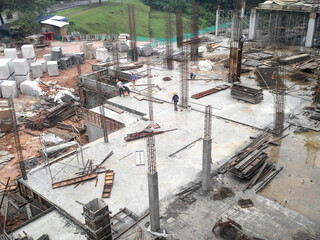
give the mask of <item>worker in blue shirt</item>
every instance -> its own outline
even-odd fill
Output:
[[[174,103],[174,110],[177,111],[178,110],[177,106],[179,101],[179,95],[178,97],[177,92],[173,92],[173,94],[172,101],[170,101]]]
[[[135,76],[134,72],[131,72],[131,76],[132,86],[135,90],[135,83],[137,79],[136,74]]]

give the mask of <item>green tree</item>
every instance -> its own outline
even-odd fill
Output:
[[[47,13],[47,8],[50,4],[50,0],[0,0],[0,21],[2,26],[4,23],[2,15],[5,14],[9,14],[18,13],[18,20],[15,24],[19,25],[24,33],[31,33],[35,30],[39,28],[39,23],[37,22],[37,18],[39,15],[43,15]]]

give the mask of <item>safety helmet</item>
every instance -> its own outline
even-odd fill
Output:
[[[134,74],[134,72],[131,72],[131,74]]]
[[[176,95],[177,93],[178,92],[173,92],[173,95]]]
[[[116,79],[116,83],[117,82],[120,80]]]

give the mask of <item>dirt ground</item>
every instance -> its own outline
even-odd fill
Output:
[[[76,66],[66,70],[61,70],[59,76],[51,77],[46,72],[40,80],[44,82],[49,82],[51,81],[55,83],[52,88],[44,84],[40,84],[42,91],[46,92],[46,96],[56,94],[58,90],[65,88],[72,90],[74,90],[73,94],[78,95],[77,80],[77,68]],[[9,176],[10,178],[10,183],[13,183],[17,177],[20,177],[20,172],[13,133],[8,133],[0,139],[0,151],[5,150],[14,155],[14,158],[9,161],[0,171],[0,181],[6,182]],[[40,144],[39,137],[30,134],[39,135],[47,130],[39,131],[35,131],[25,128],[24,123],[20,121],[19,126],[19,131],[20,141],[22,148],[22,154],[24,160],[36,157],[40,157],[41,155],[39,151],[41,147]],[[66,43],[67,42],[52,41],[51,47],[41,48],[35,48],[35,52],[37,60],[43,59],[43,55],[50,53],[52,47],[60,46],[63,53],[72,52],[80,52],[80,47],[82,43],[78,42]],[[39,103],[40,98],[36,98],[24,95],[21,95],[14,100],[17,118],[27,112],[32,112],[32,105]],[[86,60],[86,62],[81,65],[81,72],[84,74],[92,71],[92,64],[97,63],[97,60]],[[78,127],[82,126],[82,121],[75,123],[67,119],[64,123],[69,124],[73,124]],[[102,47],[102,42],[94,42],[93,47]],[[86,136],[81,136],[82,144],[87,142]],[[0,189],[4,188],[1,184]],[[25,133],[27,132],[32,134]]]

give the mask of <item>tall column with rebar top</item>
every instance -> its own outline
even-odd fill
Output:
[[[131,39],[130,45],[131,49],[131,60],[134,61],[138,61],[138,53],[136,43],[136,27],[135,14],[135,10],[134,5],[128,5],[128,6],[129,26]]]
[[[276,85],[274,97],[274,118],[275,116],[274,122],[275,126],[274,127],[274,131],[275,135],[280,136],[282,133],[284,128],[284,124],[285,104],[285,96],[286,92],[285,87],[285,80],[284,76],[280,76],[279,72],[281,71],[283,74],[283,70],[282,72],[280,68],[279,71],[275,71],[273,74],[273,79],[275,79]]]
[[[234,0],[234,6],[232,24],[232,28],[230,45],[229,74],[229,82],[232,83],[237,82],[235,81],[240,81],[241,64],[242,54],[242,44],[240,44],[241,22],[240,17],[241,1],[237,0]]]
[[[206,106],[205,114],[204,131],[203,148],[203,152],[202,173],[202,189],[204,192],[208,192],[210,185],[210,181],[211,161],[211,155],[212,141],[211,137],[212,121],[212,109],[211,105],[207,105],[209,106]]]
[[[151,231],[156,232],[160,231],[160,220],[159,199],[158,174],[156,170],[156,157],[155,140],[155,136],[151,136],[147,137],[147,149],[148,171],[148,189],[149,199],[150,219]]]
[[[255,40],[257,33],[257,25],[258,13],[257,15],[258,0],[252,0],[251,10],[250,15],[249,32],[249,34],[248,38],[251,40]]]
[[[149,114],[149,119],[150,121],[154,121],[153,107],[152,96],[152,86],[151,88],[152,84],[151,71],[150,61],[148,58],[147,65],[147,75],[148,91],[148,98]]]
[[[165,59],[167,66],[168,70],[172,70],[173,69],[172,52],[173,54],[172,45],[172,38],[173,36],[171,20],[171,13],[169,9],[166,9],[165,22],[165,28],[166,46],[166,55]]]
[[[180,98],[181,98],[180,102],[181,106],[185,107],[186,109],[189,105],[189,90],[188,71],[188,62],[187,58],[186,47],[184,49],[184,54],[181,62],[179,67],[180,69],[180,91],[181,93]]]
[[[156,232],[160,231],[160,222],[159,199],[158,175],[156,169],[156,155],[155,140],[155,136],[150,136],[146,138],[147,144],[147,150],[148,172],[148,189],[149,199],[150,219],[151,231]],[[149,88],[148,90],[149,110],[149,117],[150,121],[154,121],[153,111],[152,96],[152,92],[151,83],[152,85],[151,77],[151,73],[150,60],[148,60],[147,65],[147,72],[148,76],[147,76]]]
[[[25,166],[25,164],[23,160],[22,150],[21,145],[20,138],[18,130],[16,115],[15,109],[14,107],[14,103],[12,98],[9,98],[8,101],[8,105],[11,111],[11,118],[12,120],[14,137],[16,149],[20,169],[23,180],[27,180],[27,176]]]
[[[178,48],[182,48],[183,46],[183,25],[182,14],[182,10],[177,10],[176,13],[176,24],[177,40],[177,46]]]
[[[198,59],[198,53],[199,35],[199,2],[197,2],[191,4],[191,12],[192,16],[191,23],[191,32],[192,36],[191,43],[191,58],[190,56],[191,61],[197,61]]]
[[[217,0],[217,4],[216,17],[216,24],[215,35],[217,36],[219,35],[219,31],[220,17],[220,13],[221,9],[220,0]]]

